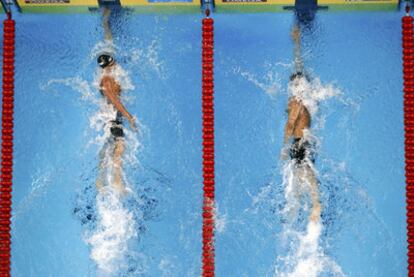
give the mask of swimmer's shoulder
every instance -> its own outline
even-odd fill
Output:
[[[289,109],[294,109],[298,108],[302,105],[301,100],[296,97],[297,96],[293,96],[289,98],[289,104],[288,102]]]
[[[101,85],[104,85],[105,83],[112,82],[110,83],[115,82],[115,78],[109,74],[103,74],[101,77]]]

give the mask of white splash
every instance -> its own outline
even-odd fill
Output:
[[[99,110],[89,118],[89,126],[91,131],[99,135],[93,136],[86,146],[96,145],[100,148],[102,148],[111,136],[109,121],[116,119],[116,109],[100,96],[98,91],[100,86],[99,81],[102,73],[100,69],[95,72],[95,77],[92,85],[85,80],[79,77],[73,77],[61,79],[54,79],[50,80],[40,88],[45,91],[50,89],[55,85],[64,85],[69,87],[76,91],[81,95],[80,100],[90,103],[98,107]],[[138,161],[136,155],[141,146],[138,139],[137,133],[132,131],[128,128],[124,128],[124,132],[127,143],[126,146],[127,148],[123,159],[132,165],[137,165]],[[122,92],[122,99],[124,103],[128,103],[132,102],[133,96],[129,96],[127,93],[135,88],[130,80],[128,72],[124,70],[121,66],[117,66],[113,71],[113,76],[121,86]],[[139,120],[135,117],[135,122],[140,133],[146,131],[146,127],[141,124]],[[126,126],[129,123],[125,122]]]
[[[97,275],[102,276],[117,276],[128,269],[128,263],[132,256],[144,262],[145,258],[141,253],[129,249],[129,244],[139,236],[136,219],[133,212],[126,207],[120,194],[112,187],[114,163],[112,158],[113,154],[113,146],[110,142],[111,135],[110,128],[110,122],[116,118],[116,109],[101,96],[99,92],[102,69],[98,68],[94,75],[94,81],[90,83],[78,77],[50,80],[42,89],[49,89],[53,85],[67,85],[80,94],[82,100],[96,107],[97,111],[89,117],[89,134],[91,138],[86,147],[95,145],[100,153],[96,153],[103,161],[105,186],[98,194],[96,198],[97,216],[96,228],[92,230],[86,230],[84,234],[85,241],[91,248],[90,258],[97,264]],[[123,167],[140,165],[137,156],[140,145],[137,132],[131,131],[125,119],[124,126],[125,151],[122,158]],[[127,72],[118,63],[110,73],[121,86],[123,103],[131,103],[133,98],[128,92],[135,89]],[[112,51],[116,47],[107,43],[98,43],[92,51],[91,57],[95,58],[101,51]],[[122,168],[122,180],[128,194],[133,195],[133,190]],[[141,273],[146,270],[144,264],[139,264],[136,269]],[[136,125],[140,133],[144,128],[136,118]]]
[[[56,93],[57,93],[53,88],[54,85],[62,85],[67,86],[71,88],[75,91],[79,93],[80,93],[80,98],[82,101],[89,102],[96,105],[99,105],[99,100],[96,96],[96,92],[94,90],[87,81],[77,76],[76,77],[72,77],[60,79],[53,79],[49,80],[46,84],[40,86],[41,90],[45,91],[49,91],[50,90]]]
[[[278,255],[275,267],[274,276],[287,277],[316,277],[325,272],[333,276],[343,277],[345,275],[342,270],[331,258],[326,255],[321,243],[321,235],[323,227],[320,217],[311,219],[313,205],[311,197],[312,184],[311,178],[316,181],[318,173],[312,162],[306,157],[302,164],[298,165],[295,161],[291,160],[285,162],[282,171],[284,195],[286,203],[281,215],[286,219],[281,236],[283,244],[287,248],[287,255]],[[339,90],[330,85],[323,86],[318,78],[309,81],[305,77],[301,77],[289,82],[288,91],[292,97],[296,97],[303,102],[313,117],[316,116],[319,102],[330,98],[340,94]],[[309,130],[305,130],[304,135],[304,139],[309,142],[312,149],[306,151],[315,151],[320,143],[317,137],[313,135]],[[289,150],[287,144],[282,151],[282,157],[287,157]],[[307,222],[303,231],[301,222]],[[311,175],[316,177],[309,177]]]
[[[261,89],[267,94],[272,97],[276,97],[278,93],[279,93],[281,89],[280,85],[281,81],[279,76],[275,70],[269,70],[264,76],[260,78],[253,74],[238,67],[238,68],[234,69],[234,73],[238,74],[245,79],[253,84],[257,87]]]
[[[13,213],[12,220],[15,221],[18,216],[27,212],[32,206],[34,202],[39,201],[39,198],[43,197],[48,191],[53,184],[52,179],[52,170],[46,170],[44,168],[42,172],[38,172],[33,176],[31,178],[31,183],[29,191],[25,195],[23,199],[19,202],[17,204],[14,208]]]
[[[283,168],[283,184],[285,188],[285,192],[286,206],[282,213],[287,220],[287,222],[284,226],[282,234],[282,243],[287,246],[288,253],[284,256],[278,256],[275,268],[274,276],[283,277],[318,277],[322,272],[327,272],[334,276],[341,277],[345,276],[340,267],[329,257],[324,253],[324,249],[320,244],[321,234],[323,227],[320,218],[316,220],[308,220],[313,205],[310,202],[310,188],[308,183],[297,177],[298,175],[297,171],[301,169],[292,161],[288,161]],[[298,220],[300,209],[307,215],[305,217],[308,222],[304,231],[300,230],[295,226],[294,222]],[[311,164],[308,164],[310,169],[317,173]]]
[[[126,254],[128,251],[128,244],[130,240],[138,236],[135,226],[135,222],[133,217],[133,213],[124,208],[119,196],[117,192],[110,187],[106,187],[96,197],[97,204],[98,224],[96,230],[85,239],[87,243],[91,246],[91,257],[96,263],[102,275],[113,275],[121,269],[126,267]]]
[[[222,213],[219,209],[219,207],[217,203],[215,203],[214,210],[214,215],[215,229],[218,233],[222,233],[226,230],[227,222],[227,215],[226,213]]]
[[[89,118],[89,122],[90,128],[96,135],[89,140],[88,145],[97,145],[99,149],[101,149],[106,146],[111,136],[111,132],[110,130],[111,126],[110,121],[115,119],[117,112],[115,108],[111,105],[104,99],[100,99],[99,110]],[[123,161],[132,166],[140,165],[136,155],[141,147],[138,137],[137,133],[133,131],[128,128],[123,128],[126,143],[125,146],[126,148],[123,157]],[[106,166],[111,166],[110,152],[111,148],[109,147],[107,148],[108,152],[104,154],[107,159]],[[144,126],[140,123],[138,119],[134,119],[138,129],[139,130],[144,129]],[[124,124],[126,127],[128,123],[124,122]]]
[[[288,91],[289,95],[293,96],[302,101],[309,111],[312,117],[316,114],[318,110],[318,105],[320,102],[341,94],[340,90],[334,87],[332,84],[322,85],[319,78],[314,78],[310,81],[303,77],[299,77],[289,83],[288,87]]]
[[[108,53],[112,54],[116,52],[118,49],[114,42],[110,40],[106,40],[104,41],[98,42],[92,49],[91,53],[90,54],[90,58],[93,60],[97,58],[101,53]]]
[[[165,63],[159,56],[160,48],[161,48],[160,43],[158,38],[154,38],[148,46],[143,46],[139,48],[132,50],[130,55],[132,64],[139,64],[143,66],[146,73],[149,71],[153,71],[160,79],[166,79],[168,76],[166,68]]]
[[[127,254],[131,255],[127,244],[133,239],[138,237],[135,219],[133,213],[123,206],[119,193],[115,191],[112,185],[113,179],[114,162],[112,158],[113,146],[110,142],[111,134],[110,130],[111,126],[110,121],[116,118],[117,110],[102,97],[99,103],[99,109],[95,114],[90,117],[90,127],[97,135],[91,139],[90,144],[97,144],[101,152],[99,155],[103,162],[105,186],[103,191],[98,194],[96,199],[98,216],[97,221],[97,227],[94,232],[86,236],[86,241],[91,247],[91,257],[97,265],[99,274],[103,276],[117,276],[123,269],[127,268]],[[124,166],[138,165],[137,153],[140,146],[137,134],[126,127],[128,123],[124,121],[125,150],[122,160]],[[121,86],[123,94],[127,91],[135,89],[129,78],[128,72],[124,70],[117,64],[114,69],[110,73]],[[122,181],[125,186],[128,193],[134,193],[122,168]],[[100,69],[97,73],[94,83],[95,88],[99,89],[99,81],[102,73]],[[139,129],[141,126],[138,120],[136,120]]]
[[[131,80],[127,71],[123,69],[121,65],[117,64],[110,69],[110,72],[106,74],[109,75],[114,78],[117,83],[121,85],[122,93],[122,98],[123,102],[129,103],[134,99],[130,98],[133,97],[127,92],[134,90],[135,88]],[[98,68],[95,73],[95,77],[93,83],[94,88],[98,91],[99,91],[100,87],[100,81],[101,77],[103,74],[103,70],[99,68]]]
[[[276,268],[274,276],[283,277],[316,277],[323,273],[329,273],[329,276],[341,277],[345,277],[345,275],[340,267],[331,259],[325,255],[323,249],[319,243],[321,232],[323,227],[320,221],[315,222],[311,220],[308,224],[305,232],[294,232],[296,231],[286,232],[287,235],[285,239],[291,241],[292,250],[287,257],[278,259],[284,264],[283,269]]]

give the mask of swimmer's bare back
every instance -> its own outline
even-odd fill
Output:
[[[131,128],[135,130],[136,129],[135,122],[134,118],[132,116],[126,109],[120,100],[121,88],[120,86],[113,77],[106,75],[102,77],[101,84],[100,84],[102,92],[104,95],[115,108],[129,121]]]
[[[284,141],[286,144],[292,135],[294,138],[301,139],[304,135],[304,130],[309,128],[311,124],[311,117],[309,112],[307,108],[303,104],[300,100],[296,99],[296,97],[292,97],[289,99],[288,110],[288,119],[285,128],[285,136]]]

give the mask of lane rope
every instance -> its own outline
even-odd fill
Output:
[[[202,128],[203,158],[203,190],[204,194],[203,201],[203,212],[202,216],[203,220],[202,233],[202,277],[214,277],[215,273],[215,260],[214,237],[215,213],[215,196],[214,143],[214,74],[213,70],[214,54],[214,20],[210,17],[210,10],[206,8],[206,17],[202,21],[202,114],[203,130]]]
[[[402,37],[403,59],[404,98],[404,119],[405,141],[405,149],[406,193],[407,231],[408,253],[408,277],[414,276],[414,48],[413,17],[409,15],[410,7],[408,3],[406,3],[406,14],[402,19]]]
[[[14,102],[14,68],[15,46],[15,22],[11,17],[11,13],[7,12],[8,17],[4,22],[3,59],[3,81],[2,114],[2,133],[1,156],[0,194],[0,276],[10,277],[11,251],[11,213],[12,195],[11,197],[12,187],[13,159],[13,124]]]

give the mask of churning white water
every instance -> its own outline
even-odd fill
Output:
[[[345,276],[340,267],[331,258],[326,255],[324,250],[320,243],[323,226],[320,217],[311,220],[310,215],[312,211],[311,190],[310,179],[303,175],[304,171],[314,175],[318,178],[318,172],[311,161],[305,159],[303,164],[299,165],[293,160],[286,161],[282,169],[282,173],[285,201],[285,206],[281,214],[286,220],[281,233],[282,242],[286,247],[287,251],[287,255],[278,255],[274,275],[284,277],[315,277],[319,276],[323,273],[329,273],[329,276]],[[339,91],[330,85],[323,86],[319,79],[308,80],[304,77],[300,77],[289,83],[288,90],[289,96],[299,99],[307,108],[313,119],[317,114],[319,102],[330,98],[339,94]],[[318,138],[312,134],[309,129],[304,134],[304,139],[309,142],[312,147],[309,151],[316,151],[319,144]],[[284,153],[288,152],[287,146],[285,146]],[[303,224],[297,223],[303,220]]]
[[[295,161],[289,159],[289,151],[290,145],[285,145],[280,153],[283,160],[281,171],[284,203],[279,215],[282,219],[283,226],[279,235],[280,240],[278,244],[280,247],[274,263],[274,268],[271,274],[276,277],[292,277],[345,276],[341,267],[325,252],[322,235],[324,227],[321,218],[310,220],[312,210],[311,187],[310,178],[305,177],[312,175],[318,180],[318,170],[310,160],[305,160],[304,164],[298,166]],[[318,77],[311,78],[302,76],[288,83],[287,91],[288,97],[294,97],[301,101],[307,108],[312,118],[312,129],[304,131],[304,139],[311,145],[308,151],[317,153],[320,143],[320,139],[312,133],[316,133],[324,127],[324,117],[318,113],[320,103],[334,97],[341,96],[341,91],[330,84],[322,84]],[[274,67],[282,67],[286,70],[291,70],[292,64],[279,64],[271,65],[268,73],[260,77],[239,68],[235,69],[236,73],[259,88],[277,102],[280,96],[285,93],[280,85],[282,81]],[[254,200],[253,204],[257,206],[263,201],[275,202],[273,199],[268,199],[266,195],[271,195],[272,188],[266,186]],[[344,100],[339,97],[340,102]],[[322,201],[322,212],[324,206]],[[318,184],[319,191],[321,186]]]
[[[137,155],[140,145],[137,132],[131,131],[128,123],[125,119],[124,129],[125,150],[122,157],[123,168],[121,168],[122,182],[126,189],[126,195],[122,195],[113,187],[113,179],[114,165],[113,158],[114,144],[111,140],[110,121],[116,118],[116,109],[105,100],[99,93],[101,69],[95,71],[95,79],[91,84],[79,77],[49,80],[47,86],[58,84],[69,86],[75,91],[79,92],[82,100],[97,107],[97,111],[89,117],[89,127],[92,135],[86,147],[96,146],[97,150],[96,156],[102,161],[104,188],[96,194],[95,203],[86,208],[95,207],[93,228],[84,229],[84,240],[90,247],[90,257],[96,264],[98,276],[117,276],[132,271],[129,264],[131,257],[140,257],[130,246],[133,241],[139,238],[139,227],[137,221],[142,220],[142,213],[133,210],[125,203],[125,199],[138,199],[124,171],[125,167],[138,165]],[[127,92],[134,89],[128,73],[119,64],[110,73],[121,86],[122,92],[122,99],[124,104],[130,102],[132,98]],[[109,51],[115,47],[99,42],[92,51],[92,57],[103,51]],[[142,130],[143,126],[135,119],[138,130]],[[137,274],[141,273],[139,269],[135,268],[132,273]],[[83,206],[77,209],[85,209]]]
[[[105,169],[103,176],[106,187],[96,195],[97,222],[95,230],[85,235],[85,240],[91,247],[91,257],[97,265],[98,269],[98,274],[102,276],[117,276],[120,271],[124,271],[128,267],[127,255],[130,255],[128,246],[130,242],[138,237],[137,228],[133,212],[123,205],[122,196],[114,189],[113,182],[114,171],[113,150],[114,145],[107,145],[111,144],[110,121],[116,119],[116,111],[113,106],[108,104],[106,100],[102,98],[99,104],[99,111],[90,118],[90,128],[94,129],[98,135],[94,139],[93,143],[97,144],[99,149],[105,149],[100,155],[103,160],[103,169]],[[136,156],[139,146],[139,142],[136,133],[132,132],[128,128],[124,128],[125,142],[125,151],[122,159],[124,166],[138,163]],[[134,88],[129,79],[127,73],[118,64],[111,74],[121,86],[123,93]],[[121,167],[122,175],[122,183],[126,186],[127,193],[134,193],[130,185]],[[98,81],[95,81],[95,87],[99,86]]]
[[[106,276],[115,276],[118,271],[127,267],[126,254],[128,251],[128,244],[130,240],[138,236],[136,226],[132,212],[128,211],[123,205],[118,193],[112,187],[107,187],[97,195],[96,199],[97,207],[97,225],[96,229],[85,237],[86,242],[91,246],[91,258],[97,263],[99,275]]]
[[[319,276],[323,273],[329,273],[329,276],[345,276],[341,269],[330,257],[326,255],[320,241],[323,227],[321,219],[313,220],[308,219],[312,208],[312,204],[309,197],[310,191],[309,185],[295,176],[298,169],[293,161],[287,161],[282,170],[283,178],[283,186],[285,190],[285,196],[286,204],[282,216],[287,219],[283,227],[281,237],[281,242],[288,253],[283,255],[278,255],[275,269],[274,276],[289,277],[315,277]],[[305,227],[303,229],[301,224],[297,222],[301,220],[305,221]],[[302,212],[306,216],[301,215]]]

